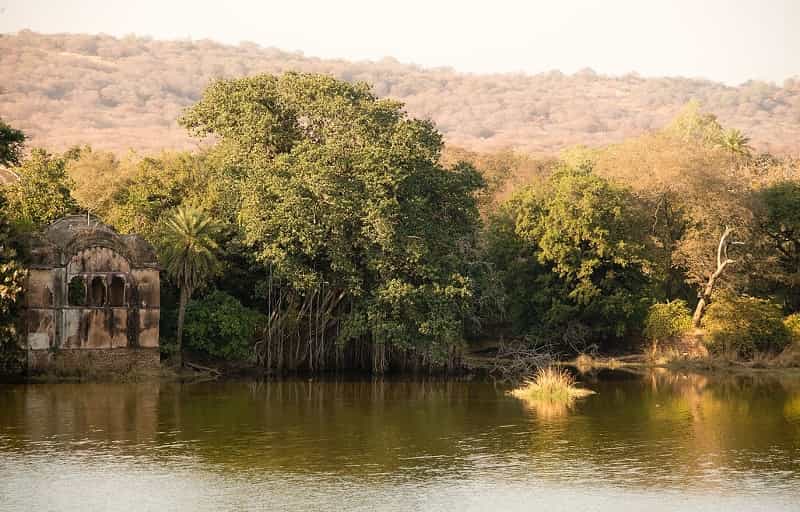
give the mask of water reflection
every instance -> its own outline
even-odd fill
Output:
[[[566,418],[575,407],[577,399],[570,399],[565,401],[561,401],[537,399],[522,399],[523,406],[533,412],[536,417],[548,422],[561,418]]]
[[[34,497],[26,490],[45,477],[67,482],[84,501],[102,491],[91,475],[124,485],[128,491],[150,485],[154,508],[180,508],[202,495],[208,504],[230,506],[266,496],[297,510],[332,495],[359,499],[340,502],[344,509],[373,505],[367,498],[397,505],[384,507],[413,510],[435,502],[445,509],[472,503],[496,504],[523,498],[533,491],[575,504],[599,496],[658,509],[656,496],[672,493],[706,502],[704,496],[727,496],[727,500],[709,500],[709,507],[751,507],[757,497],[778,508],[790,503],[800,479],[800,378],[716,377],[655,371],[640,375],[606,371],[581,377],[597,394],[560,409],[528,406],[506,394],[507,388],[489,382],[360,380],[201,383],[195,384],[82,384],[0,386],[0,496],[12,496],[18,508],[68,509],[78,505],[49,487]],[[162,478],[181,485],[181,492],[156,484]],[[206,484],[220,491],[209,498]],[[413,508],[421,495],[430,501]]]

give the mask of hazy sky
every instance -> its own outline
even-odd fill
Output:
[[[11,33],[27,28],[40,32],[103,33],[119,36],[133,33],[162,39],[207,38],[226,43],[249,41],[315,56],[373,60],[388,56],[426,66],[449,66],[464,72],[538,72],[556,69],[571,73],[587,66],[601,73],[618,75],[634,71],[646,76],[676,75],[707,78],[737,84],[751,78],[781,83],[786,78],[800,75],[800,0],[483,0],[398,0],[391,2],[355,0],[287,0],[273,1],[217,0],[0,0],[0,32]]]

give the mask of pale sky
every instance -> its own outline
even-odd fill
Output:
[[[0,0],[0,33],[13,33],[25,28],[39,32],[104,33],[119,36],[130,34],[151,36],[158,39],[209,39],[234,45],[244,40],[319,57],[375,60],[388,56],[429,67],[448,66],[464,72],[520,72],[535,73],[557,69],[569,74],[587,66],[602,74],[620,75],[635,71],[644,76],[702,77],[735,85],[752,78],[781,84],[786,78],[800,76],[800,0],[483,0],[398,0],[391,2],[356,0],[250,0]]]

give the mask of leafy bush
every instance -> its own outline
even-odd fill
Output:
[[[784,324],[790,334],[792,341],[800,344],[800,313],[795,313],[785,318]]]
[[[649,308],[645,323],[644,333],[647,338],[654,341],[663,340],[668,338],[681,336],[691,328],[692,318],[690,310],[687,304],[684,300],[676,300],[671,302],[654,304]]]
[[[186,342],[189,347],[205,352],[213,356],[231,360],[240,360],[249,359],[251,355],[251,341],[259,326],[263,324],[264,319],[262,314],[244,306],[235,298],[222,291],[216,290],[205,296],[191,301],[187,306],[185,332]]]
[[[769,300],[746,296],[740,297],[721,297],[710,304],[705,317],[704,325],[708,335],[707,343],[710,350],[717,353],[732,353],[741,357],[751,357],[756,351],[780,351],[790,342],[790,333],[783,321],[781,307]]]

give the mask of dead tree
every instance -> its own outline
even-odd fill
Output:
[[[698,302],[693,317],[693,328],[700,328],[702,318],[709,303],[717,281],[729,264],[730,265],[736,262],[729,258],[727,252],[729,244],[737,244],[740,242],[733,242],[729,240],[730,235],[734,232],[734,228],[726,227],[720,239],[717,250],[716,270],[710,275],[706,284],[698,294]]]
[[[507,343],[501,342],[489,372],[493,375],[497,376],[504,380],[517,380],[525,376],[533,375],[537,369],[547,366],[557,359],[557,355],[550,344],[531,345],[525,342],[517,342]]]

